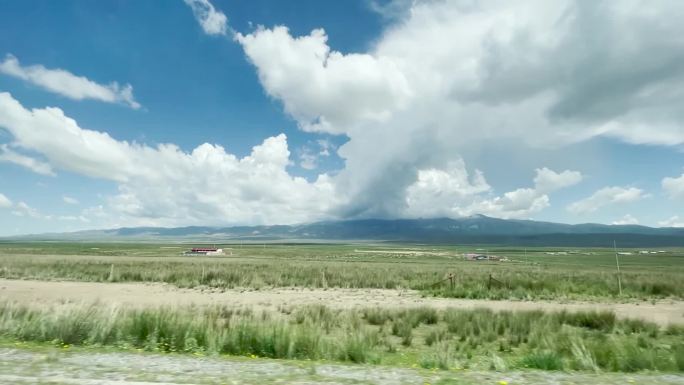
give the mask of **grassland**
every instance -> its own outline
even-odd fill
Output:
[[[221,257],[180,257],[180,253],[191,245],[34,243],[30,244],[0,243],[0,278],[20,278],[106,282],[163,282],[182,287],[247,288],[288,287],[337,288],[406,288],[420,290],[426,295],[460,298],[487,299],[567,299],[614,300],[676,298],[684,298],[684,251],[669,249],[657,254],[639,255],[636,249],[633,255],[620,256],[623,294],[619,296],[614,252],[609,249],[517,249],[495,248],[481,252],[507,257],[505,262],[475,262],[462,260],[461,253],[477,251],[477,247],[408,247],[368,245],[221,245],[231,254]],[[454,274],[454,285],[443,280],[448,272]]]
[[[204,308],[172,308],[132,310],[103,306],[65,306],[42,309],[7,302],[0,304],[0,334],[14,340],[47,343],[62,347],[77,346],[114,346],[123,350],[141,350],[165,353],[186,353],[198,355],[232,355],[254,357],[323,360],[403,366],[420,366],[427,369],[458,370],[463,369],[522,369],[611,371],[628,372],[655,370],[673,372],[684,371],[684,328],[675,326],[664,329],[646,322],[618,320],[610,313],[583,312],[579,313],[505,312],[449,310],[439,311],[431,308],[334,310],[323,306],[284,308],[277,312],[256,312],[218,307]]]
[[[101,304],[54,304],[44,307],[18,303],[8,298],[0,302],[0,341],[56,346],[212,356],[234,356],[376,364],[443,371],[476,370],[574,370],[588,372],[623,372],[656,371],[672,373],[684,371],[684,325],[660,326],[643,321],[619,319],[612,312],[566,312],[466,310],[449,308],[415,307],[349,308],[315,305],[285,306],[267,308],[209,306],[180,307],[126,308]],[[163,282],[183,288],[247,289],[256,290],[285,287],[330,289],[347,288],[417,289],[424,296],[485,299],[626,301],[684,299],[684,251],[669,248],[660,253],[620,255],[623,295],[618,293],[614,251],[607,249],[508,249],[504,248],[408,246],[359,244],[353,245],[221,245],[228,255],[217,257],[186,257],[179,254],[193,245],[62,243],[0,243],[0,278],[100,282]],[[463,252],[477,252],[505,256],[505,261],[474,262],[462,260]],[[443,279],[453,273],[453,285]]]

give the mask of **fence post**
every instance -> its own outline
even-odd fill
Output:
[[[489,275],[488,284],[488,290],[491,290],[492,278],[491,272]]]

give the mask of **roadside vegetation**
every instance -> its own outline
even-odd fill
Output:
[[[124,350],[136,349],[154,352],[203,355],[225,355],[385,364],[396,366],[418,366],[429,369],[454,370],[468,369],[491,370],[526,369],[634,372],[649,370],[684,372],[684,328],[675,326],[664,329],[646,322],[619,320],[611,313],[584,312],[580,313],[496,312],[485,310],[436,310],[431,308],[334,310],[323,306],[306,306],[295,308],[282,308],[276,312],[256,312],[249,309],[234,309],[219,307],[189,308],[126,309],[101,305],[62,305],[49,308],[41,308],[4,301],[0,306],[0,334],[5,340],[44,343],[67,349],[71,346],[115,347]]]
[[[578,249],[558,256],[557,249],[490,249],[485,252],[505,257],[507,261],[464,261],[460,255],[475,249],[460,247],[415,247],[352,245],[223,245],[229,255],[218,257],[183,257],[179,254],[191,245],[34,243],[25,244],[0,243],[0,278],[108,282],[162,282],[185,288],[205,287],[223,289],[241,288],[258,289],[274,287],[416,289],[429,296],[481,299],[570,300],[643,300],[684,297],[684,251],[666,250],[659,254],[639,255],[636,249],[633,255],[621,256],[621,275],[623,294],[619,296],[613,251],[606,249]],[[448,273],[453,274],[453,284],[444,279]]]

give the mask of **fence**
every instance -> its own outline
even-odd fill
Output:
[[[441,280],[436,282],[428,287],[433,288],[448,281],[449,281],[449,287],[452,291],[455,287],[456,279],[456,275],[453,273],[448,273],[446,277]],[[487,281],[487,290],[491,290],[493,284],[499,285],[501,287],[509,287],[503,282],[498,280],[491,275],[493,274],[489,274]]]

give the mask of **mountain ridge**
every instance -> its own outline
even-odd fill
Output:
[[[115,241],[156,240],[209,241],[352,241],[350,240],[446,244],[453,243],[546,246],[611,246],[614,239],[624,247],[669,246],[684,246],[684,228],[656,228],[639,225],[610,225],[593,223],[569,224],[528,220],[494,218],[482,215],[460,218],[378,219],[360,219],[316,222],[294,225],[154,227],[126,227],[102,230],[89,230],[67,233],[38,234],[1,238],[5,240],[46,240],[83,241],[92,240]]]

